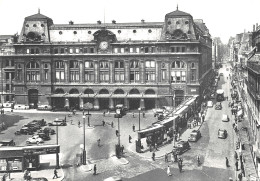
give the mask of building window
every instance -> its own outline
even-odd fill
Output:
[[[75,49],[76,53],[79,53],[79,48],[77,48]]]
[[[137,60],[132,60],[130,63],[130,68],[139,68],[139,61]]]
[[[130,81],[133,82],[139,81],[139,70],[138,72],[134,71],[130,71]]]
[[[151,82],[151,81],[155,81],[155,72],[153,71],[146,71],[146,81]]]
[[[70,61],[70,68],[79,68],[79,62],[75,60],[71,60],[73,61]]]
[[[103,82],[108,82],[109,80],[109,72],[107,71],[101,71],[100,74],[100,81]]]
[[[122,71],[116,71],[115,74],[115,82],[124,82],[124,72]]]
[[[33,48],[32,50],[31,48],[31,54],[34,54],[35,53]]]
[[[44,24],[41,24],[41,27],[44,27]]]
[[[36,62],[34,61],[32,61],[28,63],[26,67],[27,68],[26,73],[26,78],[27,82],[35,82],[40,81],[40,73],[39,64]]]
[[[100,68],[109,68],[109,62],[107,61],[100,61]]]
[[[166,79],[166,70],[162,70],[162,81],[165,81]]]
[[[73,53],[73,48],[69,48],[69,53],[73,54],[71,53]]]
[[[93,61],[85,61],[85,68],[94,68],[94,66]]]
[[[118,48],[114,48],[114,53],[118,53]]]
[[[64,70],[56,70],[56,82],[64,82],[65,79],[63,78],[65,77],[64,74]]]
[[[60,48],[60,53],[62,54],[66,53],[65,52],[64,48]]]
[[[196,70],[191,70],[191,81],[195,81],[196,79]]]
[[[94,48],[92,46],[90,49],[90,53],[94,53]]]
[[[70,71],[70,81],[73,82],[78,82],[79,80],[79,71]]]
[[[58,48],[55,48],[54,50],[54,54],[58,54]]]
[[[151,60],[147,61],[145,63],[146,68],[155,68],[155,61]]]
[[[48,80],[48,70],[45,70],[44,73],[44,79],[47,80]]]
[[[195,63],[191,63],[191,68],[195,68]]]
[[[130,53],[133,53],[134,51],[133,47],[130,47]]]
[[[88,53],[88,48],[86,47],[84,47],[83,50],[84,53]]]
[[[185,68],[185,63],[181,61],[175,61],[172,63],[172,67],[170,68]]]
[[[44,65],[44,69],[48,69],[48,64],[46,62]]]
[[[37,27],[37,25],[35,24],[33,24],[33,27]]]
[[[186,52],[186,47],[181,47],[182,51],[182,52]]]
[[[138,47],[136,47],[135,51],[136,49],[136,53],[140,53],[140,48]]]
[[[115,68],[124,68],[124,62],[122,61],[115,61]]]
[[[149,47],[145,47],[144,49],[145,53],[149,53]]]
[[[64,62],[62,61],[56,61],[55,63],[55,67],[59,69],[60,68],[64,68]]]
[[[124,53],[125,49],[123,48],[121,48],[121,53]]]
[[[85,81],[88,82],[94,82],[94,71],[85,71]]]
[[[174,83],[181,83],[186,82],[186,71],[172,71],[171,74],[171,82]]]

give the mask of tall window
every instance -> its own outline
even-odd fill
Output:
[[[17,69],[17,80],[20,81],[22,80],[22,69],[21,64],[18,64]]]
[[[137,60],[132,60],[130,63],[130,68],[139,68],[139,61]]]
[[[109,80],[109,72],[107,71],[101,71],[100,74],[100,81],[103,82],[108,82]]]
[[[146,81],[151,82],[155,81],[155,71],[146,71]]]
[[[40,81],[40,70],[39,65],[36,61],[32,61],[28,63],[26,67],[27,68],[26,71],[26,78],[27,82],[36,82]]]
[[[124,82],[124,62],[122,61],[115,61],[115,82]]]
[[[56,82],[64,82],[65,78],[64,61],[56,61],[55,64],[55,68],[56,74],[55,78],[56,76]]]
[[[185,70],[186,64],[182,61],[175,61],[172,63],[171,70],[171,82],[174,83],[182,83],[186,82],[186,68]]]
[[[145,64],[146,68],[155,68],[155,61],[151,60],[147,61],[146,62],[146,66]]]
[[[84,79],[85,77],[85,82],[94,82],[94,74],[95,76],[94,71],[94,62],[92,61],[85,61],[85,74]]]
[[[191,81],[195,81],[196,79],[196,70],[191,70]]]
[[[185,63],[181,61],[174,61],[172,64],[172,68],[185,68]]]
[[[139,61],[137,60],[133,60],[131,61],[130,62],[130,81],[133,82],[139,82],[140,78],[139,77]]]
[[[101,70],[103,68],[109,68],[109,62],[107,61],[100,61],[100,66]]]
[[[85,68],[94,68],[94,66],[93,61],[85,61]]]
[[[115,61],[115,68],[124,68],[124,62],[122,61]]]
[[[107,61],[100,61],[100,82],[109,82],[109,62]]]
[[[70,68],[79,68],[79,62],[75,60],[71,61],[70,62]]]
[[[73,60],[71,61],[70,62],[70,81],[73,82],[79,82],[79,62],[77,60]]]

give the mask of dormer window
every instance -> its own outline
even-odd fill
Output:
[[[134,30],[133,29],[133,33],[136,33],[138,31]]]
[[[37,25],[35,24],[33,24],[33,27],[37,27]]]
[[[189,21],[185,21],[185,24],[189,24]]]

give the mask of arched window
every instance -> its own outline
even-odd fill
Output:
[[[35,61],[31,61],[27,64],[26,69],[27,67],[26,74],[26,78],[27,82],[35,82],[40,81],[40,71],[39,67],[40,67],[38,63]]]
[[[93,61],[85,61],[85,68],[94,68],[94,66]]]
[[[132,60],[130,63],[130,68],[139,68],[139,61],[137,60]]]
[[[182,61],[174,61],[172,64],[171,69],[172,67],[171,74],[171,82],[174,83],[182,83],[186,82],[186,64]]]
[[[109,62],[107,61],[100,61],[100,68],[109,68]]]
[[[184,62],[182,61],[174,61],[172,64],[172,68],[185,68],[186,66]]]
[[[74,60],[70,61],[70,68],[79,68],[79,62],[77,60]]]
[[[65,68],[64,63],[64,61],[60,60],[56,61],[55,62],[55,66],[56,70],[55,68],[56,74],[56,82],[64,82],[65,73],[64,66]]]

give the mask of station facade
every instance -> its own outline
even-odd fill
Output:
[[[143,20],[138,23],[118,23],[114,21],[110,23],[103,23],[99,21],[95,24],[75,24],[71,21],[67,24],[54,24],[52,19],[39,13],[26,17],[17,42],[13,44],[15,50],[14,54],[0,56],[3,82],[0,86],[3,90],[8,89],[12,94],[13,98],[7,96],[0,98],[2,102],[13,99],[17,104],[33,104],[35,108],[40,105],[49,105],[56,109],[69,108],[82,109],[85,103],[89,102],[93,103],[95,109],[112,109],[118,104],[122,104],[130,109],[142,108],[147,109],[164,106],[177,106],[187,97],[194,95],[202,95],[208,87],[213,74],[212,67],[212,40],[208,29],[201,19],[197,20],[187,13],[181,11],[177,10],[166,14],[163,22],[147,22]]]

